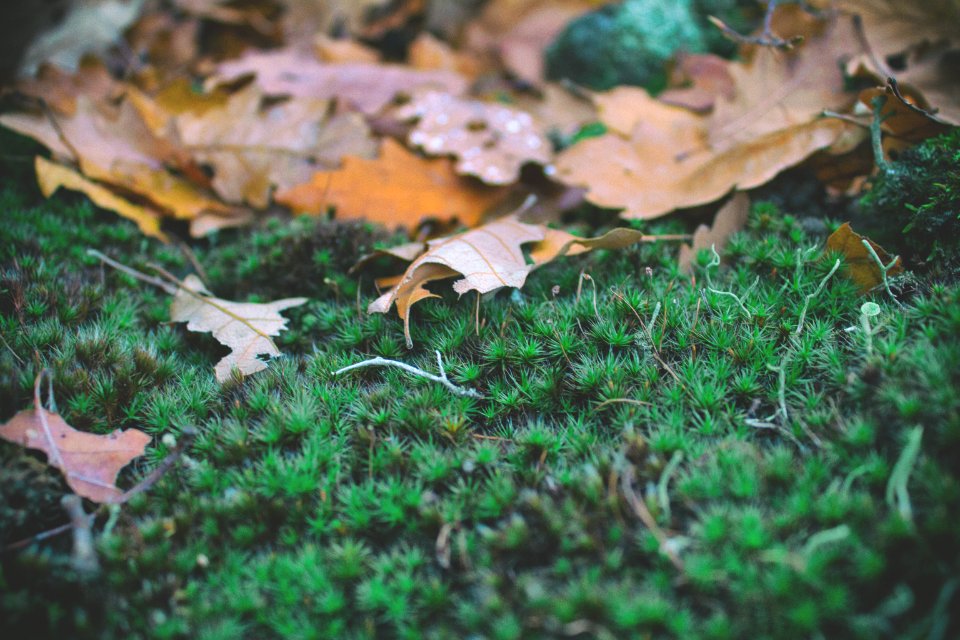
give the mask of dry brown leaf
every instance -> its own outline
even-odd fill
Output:
[[[658,99],[667,104],[684,107],[697,112],[709,112],[719,99],[733,100],[735,91],[734,82],[728,68],[730,63],[721,57],[711,54],[682,54],[671,71],[668,88],[658,95]]]
[[[717,252],[721,252],[730,236],[745,227],[750,209],[750,199],[748,195],[742,192],[737,192],[717,213],[711,227],[701,223],[695,231],[691,244],[681,245],[678,261],[681,271],[689,274],[692,270],[694,261],[700,250],[714,247]]]
[[[345,38],[334,38],[321,33],[316,36],[313,43],[316,56],[324,63],[377,63],[381,59],[378,51],[354,40]]]
[[[96,102],[113,99],[119,96],[122,90],[119,82],[115,80],[102,62],[92,57],[81,59],[77,72],[72,74],[54,65],[44,64],[39,67],[35,78],[25,79],[17,83],[17,90],[27,95],[41,99],[57,113],[69,116],[75,114],[77,98],[82,95]]]
[[[90,180],[68,167],[48,161],[38,155],[35,160],[35,167],[40,189],[45,197],[50,197],[60,188],[81,192],[88,196],[95,205],[110,210],[136,223],[144,234],[166,241],[166,236],[160,230],[161,214],[155,210],[135,204],[111,191],[105,187]]]
[[[615,229],[597,238],[578,238],[566,232],[524,223],[512,215],[449,237],[428,241],[423,247],[423,251],[408,267],[396,286],[369,305],[368,313],[387,313],[395,303],[399,316],[403,319],[407,346],[413,346],[409,329],[410,309],[417,301],[438,296],[424,287],[430,282],[460,276],[451,287],[460,295],[472,291],[484,294],[506,287],[521,288],[532,270],[563,255],[576,255],[597,248],[616,249],[653,238],[634,230],[623,228]],[[383,252],[406,260],[415,253],[416,245],[410,243],[393,252]],[[521,245],[535,243],[529,249],[530,262],[525,257]]]
[[[401,120],[417,120],[416,125],[408,137],[408,142],[431,155],[455,155],[458,159],[456,170],[462,174],[472,175],[489,184],[504,185],[517,181],[522,165],[528,162],[546,164],[551,158],[550,140],[542,133],[538,122],[528,113],[503,105],[459,98],[444,93],[429,91],[415,96],[411,102],[398,109],[395,115]]]
[[[314,56],[290,50],[251,53],[238,60],[226,62],[220,65],[215,76],[207,82],[211,85],[228,82],[250,74],[256,75],[256,81],[265,94],[324,99],[337,99],[353,105],[366,114],[377,113],[398,94],[409,94],[418,88],[431,87],[456,95],[463,94],[467,88],[467,79],[454,72],[441,70],[421,71],[397,65],[356,63],[334,64],[323,63]]]
[[[515,103],[517,107],[535,116],[545,131],[555,131],[564,136],[571,136],[578,132],[584,125],[596,122],[598,118],[597,107],[587,96],[580,95],[557,83],[545,83],[540,87],[539,96],[526,92],[518,96]]]
[[[196,160],[213,169],[212,186],[225,201],[237,203],[245,202],[257,208],[267,208],[273,188],[286,189],[307,181],[315,171],[336,168],[345,155],[369,158],[376,154],[376,145],[363,118],[357,113],[331,114],[329,101],[304,98],[293,98],[264,106],[263,96],[254,84],[229,97],[226,105],[197,114],[187,111],[176,117],[176,128],[181,142]]]
[[[41,450],[47,455],[48,463],[61,471],[71,489],[79,496],[101,503],[117,503],[123,500],[124,494],[116,485],[116,477],[122,468],[144,453],[146,445],[150,442],[150,436],[136,429],[117,430],[109,434],[99,435],[77,431],[66,423],[59,415],[43,408],[40,397],[40,376],[35,383],[34,409],[21,411],[0,427],[0,438],[27,448]]]
[[[468,47],[478,52],[493,51],[499,56],[504,66],[518,78],[534,84],[540,84],[544,79],[544,68],[543,52],[570,21],[602,3],[590,0],[495,0],[487,4],[479,18],[470,25],[467,31]]]
[[[315,173],[309,182],[278,193],[274,199],[299,213],[325,213],[327,207],[335,207],[337,219],[363,218],[396,227],[403,225],[413,228],[426,218],[457,219],[468,227],[477,224],[488,209],[505,195],[502,189],[485,186],[456,174],[452,161],[446,158],[424,159],[408,151],[394,140],[387,138],[383,141],[380,157],[373,159],[346,157],[340,170]]]
[[[409,46],[407,58],[407,63],[416,70],[439,70],[452,71],[472,79],[478,76],[485,70],[480,57],[466,54],[456,51],[448,44],[433,36],[428,32],[421,32]]]
[[[847,276],[860,287],[861,292],[866,293],[883,283],[883,273],[881,269],[863,244],[864,239],[868,242],[885,265],[889,264],[892,258],[884,249],[871,240],[860,235],[853,231],[849,223],[844,223],[827,239],[826,250],[843,253]],[[887,272],[888,276],[902,273],[902,262],[898,259],[896,264]]]
[[[666,105],[649,97],[642,89],[623,87],[598,97],[601,119],[612,131],[602,136],[584,140],[560,154],[555,163],[557,177],[567,184],[587,188],[587,200],[601,207],[621,209],[623,218],[653,218],[677,209],[715,201],[733,189],[745,190],[764,184],[784,169],[799,163],[816,151],[829,146],[851,125],[834,119],[817,119],[764,135],[718,153],[709,147],[707,118],[681,108]]]
[[[749,62],[730,64],[728,68],[735,90],[732,98],[717,100],[708,125],[710,147],[719,152],[759,139],[768,134],[806,125],[820,117],[824,110],[844,111],[856,102],[856,94],[846,91],[844,75],[838,61],[850,52],[852,42],[856,42],[852,20],[846,16],[835,17],[824,22],[815,20],[795,5],[778,8],[778,14],[798,13],[803,22],[801,26],[778,33],[783,37],[803,34],[807,39],[793,51],[785,51],[772,47],[756,47]]]
[[[937,111],[938,118],[951,125],[960,125],[960,70],[956,62],[960,45],[960,0],[930,0],[923,2],[901,2],[894,0],[836,0],[839,9],[862,18],[863,34],[870,51],[851,60],[847,69],[852,73],[859,67],[865,67],[881,82],[892,75],[902,84],[916,91],[926,103]],[[896,69],[891,69],[891,59],[900,57]]]
[[[227,216],[235,213],[231,207],[210,197],[189,181],[170,172],[166,163],[176,166],[183,161],[182,150],[154,134],[137,109],[128,101],[124,101],[116,111],[102,109],[82,95],[77,102],[74,116],[56,117],[55,125],[49,113],[36,115],[20,113],[0,115],[0,124],[37,140],[49,148],[55,157],[75,161],[85,177],[108,184],[138,195],[178,218],[193,218],[206,212]]]
[[[216,379],[221,382],[228,380],[235,368],[245,376],[267,368],[267,364],[257,356],[263,355],[274,357],[281,354],[270,336],[276,336],[286,327],[287,319],[280,314],[282,310],[306,303],[307,298],[293,298],[264,303],[239,303],[212,297],[199,278],[190,274],[182,283],[175,294],[171,307],[171,320],[175,322],[187,322],[187,330],[199,332],[209,332],[222,344],[232,351],[215,365]]]

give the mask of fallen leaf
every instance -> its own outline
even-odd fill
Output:
[[[280,314],[282,310],[306,303],[307,298],[290,298],[267,303],[240,303],[214,298],[196,275],[188,275],[175,293],[171,308],[171,320],[175,322],[186,322],[188,331],[209,332],[222,344],[232,350],[214,366],[217,381],[223,382],[229,379],[235,367],[245,376],[267,368],[267,364],[257,356],[263,355],[274,357],[281,353],[270,337],[278,335],[286,327],[287,319]]]
[[[683,54],[677,59],[676,64],[671,70],[668,87],[657,96],[660,101],[671,105],[684,107],[697,112],[709,112],[719,99],[732,100],[735,94],[734,81],[728,69],[729,61],[712,54]]]
[[[323,63],[314,56],[291,50],[250,53],[238,60],[222,63],[213,77],[206,82],[208,86],[231,82],[247,75],[254,74],[258,84],[265,94],[324,99],[336,98],[355,106],[364,113],[371,114],[378,112],[399,93],[409,94],[421,87],[433,87],[454,95],[463,94],[467,88],[467,80],[457,73],[441,70],[420,71],[397,65],[358,63],[331,64]]]
[[[478,52],[492,51],[500,57],[504,67],[517,77],[535,85],[543,82],[545,69],[543,52],[570,21],[602,3],[589,0],[494,0],[486,5],[483,12],[467,29],[467,47]]]
[[[428,32],[422,32],[409,46],[407,58],[408,64],[415,69],[422,70],[439,70],[452,71],[472,79],[480,75],[484,68],[480,57],[466,54],[456,51],[448,44],[433,36]]]
[[[938,121],[954,126],[960,126],[960,61],[960,49],[955,48],[951,49],[941,45],[915,53],[909,57],[906,69],[896,75],[901,83],[920,94]]]
[[[707,118],[684,109],[663,104],[637,88],[622,87],[598,97],[601,119],[612,131],[601,136],[587,139],[562,152],[555,161],[556,177],[567,184],[588,189],[586,199],[597,206],[622,210],[621,217],[645,219],[664,215],[674,210],[715,201],[734,189],[746,190],[764,184],[783,170],[799,163],[818,150],[830,146],[852,125],[833,119],[817,119],[772,132],[727,148],[719,152],[710,147]]]
[[[160,231],[161,213],[133,203],[111,191],[105,187],[90,180],[68,167],[48,161],[38,155],[35,160],[35,167],[40,189],[44,196],[50,198],[60,187],[81,192],[88,196],[93,203],[102,208],[113,211],[126,218],[135,222],[144,234],[166,241],[166,236]]]
[[[681,271],[689,274],[692,270],[694,261],[700,250],[714,247],[719,254],[722,250],[730,236],[745,227],[750,209],[750,199],[748,195],[742,192],[737,192],[717,213],[711,227],[701,223],[695,231],[691,244],[681,245],[678,261]]]
[[[17,90],[27,95],[41,99],[56,112],[65,115],[73,115],[76,111],[76,100],[81,94],[96,102],[117,98],[121,91],[121,84],[114,79],[104,64],[95,58],[88,57],[81,60],[76,73],[70,73],[55,65],[45,64],[40,66],[34,78],[24,79],[17,83]]]
[[[334,38],[321,33],[314,38],[314,52],[321,61],[327,63],[369,63],[373,64],[379,62],[380,56],[376,50],[351,39],[345,38]]]
[[[884,249],[871,240],[860,235],[853,231],[849,223],[845,223],[827,238],[826,250],[843,254],[847,276],[859,286],[861,292],[866,293],[883,283],[883,273],[880,267],[870,254],[863,242],[868,242],[885,266],[889,264],[892,258]],[[900,274],[903,270],[902,263],[898,257],[896,264],[887,272],[888,276]]]
[[[578,238],[566,232],[521,222],[512,215],[449,237],[432,240],[422,246],[422,252],[408,267],[395,287],[372,302],[367,309],[371,313],[387,313],[395,303],[399,316],[403,319],[407,346],[413,346],[409,330],[410,308],[421,300],[438,296],[424,287],[430,282],[460,276],[452,285],[454,291],[461,295],[471,290],[483,294],[505,287],[521,288],[532,270],[563,255],[576,255],[597,248],[618,249],[640,241],[655,239],[632,229],[618,228],[596,238]],[[413,257],[417,245],[411,244],[384,253],[404,259]],[[524,255],[522,245],[535,242],[529,249],[529,262]]]
[[[223,107],[208,109],[198,115],[188,111],[174,118],[179,139],[195,160],[213,169],[212,186],[225,201],[236,203],[247,203],[260,209],[268,207],[273,189],[285,189],[307,181],[314,171],[336,168],[344,155],[370,158],[376,154],[376,145],[363,118],[357,113],[332,114],[329,101],[305,98],[293,98],[264,105],[264,97],[254,84],[230,96]]]
[[[382,145],[380,156],[375,159],[344,157],[342,169],[314,173],[310,181],[278,193],[274,199],[299,213],[324,214],[327,207],[335,207],[337,219],[363,218],[393,226],[406,225],[413,228],[426,218],[457,219],[464,225],[473,226],[480,221],[485,211],[505,195],[502,189],[488,187],[458,175],[454,170],[452,161],[446,158],[424,159],[408,151],[393,139],[385,138]]]
[[[135,458],[142,456],[151,437],[138,429],[119,430],[103,435],[80,432],[69,425],[57,414],[43,408],[40,399],[40,376],[35,384],[34,409],[19,412],[9,421],[0,427],[0,438],[27,448],[41,450],[47,455],[48,463],[61,471],[71,489],[79,496],[101,503],[117,503],[123,501],[124,493],[115,485],[118,472]]]
[[[596,122],[598,118],[597,107],[589,97],[577,93],[558,83],[543,83],[537,95],[527,92],[518,96],[515,103],[517,107],[533,115],[542,124],[542,129],[548,132],[555,132],[567,137],[573,136],[585,125]]]
[[[465,99],[434,91],[415,95],[412,101],[397,110],[395,116],[401,120],[416,120],[416,125],[408,137],[408,142],[431,155],[452,154],[458,158],[456,168],[459,173],[475,176],[487,184],[506,185],[517,181],[522,165],[528,162],[547,164],[551,157],[551,144],[534,118],[528,113],[504,105]]]

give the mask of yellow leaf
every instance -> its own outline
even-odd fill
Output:
[[[35,167],[40,188],[45,197],[49,197],[61,187],[84,193],[98,206],[115,212],[122,216],[135,222],[144,234],[166,241],[166,237],[160,230],[161,215],[156,211],[130,202],[101,185],[86,178],[77,172],[65,166],[51,162],[39,156],[35,159]]]

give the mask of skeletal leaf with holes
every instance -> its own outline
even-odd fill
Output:
[[[421,300],[437,296],[424,286],[430,282],[461,276],[452,286],[459,295],[473,290],[483,294],[505,287],[522,288],[528,274],[534,269],[564,255],[576,255],[596,248],[617,249],[642,241],[677,238],[664,236],[647,236],[633,229],[618,228],[596,238],[578,238],[566,232],[519,221],[514,214],[459,234],[429,241],[399,279],[397,285],[374,301],[368,307],[369,313],[386,313],[395,304],[404,324],[407,345],[412,346],[409,326],[411,306]],[[400,252],[388,250],[384,253],[405,259],[414,258],[416,245],[404,245]],[[522,245],[532,243],[529,248],[529,261],[524,255]]]
[[[215,374],[218,381],[223,382],[230,378],[232,370],[236,368],[244,376],[265,369],[268,365],[257,356],[264,355],[272,357],[280,355],[280,351],[270,336],[276,336],[286,327],[287,319],[280,314],[282,310],[305,303],[307,298],[290,298],[267,303],[239,303],[212,297],[199,278],[190,274],[175,293],[171,309],[171,320],[178,322],[187,322],[187,328],[192,331],[209,332],[222,344],[230,348],[231,352],[215,365]]]
[[[0,438],[26,447],[43,451],[47,456],[49,464],[58,468],[63,473],[70,488],[80,496],[101,503],[117,503],[123,501],[125,495],[115,484],[119,471],[133,460],[143,454],[150,437],[142,431],[131,429],[102,435],[81,432],[71,427],[58,414],[43,408],[40,398],[40,376],[35,384],[34,408],[17,413],[10,421],[0,427]]]

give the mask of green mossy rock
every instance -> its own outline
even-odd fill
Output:
[[[893,247],[917,267],[936,275],[954,278],[960,273],[960,128],[954,130],[907,150],[888,170],[879,174],[871,190],[861,201],[863,212],[882,226]]]
[[[723,55],[732,55],[736,47],[706,20],[708,15],[716,15],[736,29],[749,29],[751,12],[746,7],[756,8],[755,4],[737,0],[626,0],[619,4],[610,4],[572,21],[546,51],[547,74],[550,79],[566,79],[596,90],[606,90],[619,85],[643,86],[654,93],[664,88],[666,80],[665,64],[677,51],[696,52],[709,51]]]

